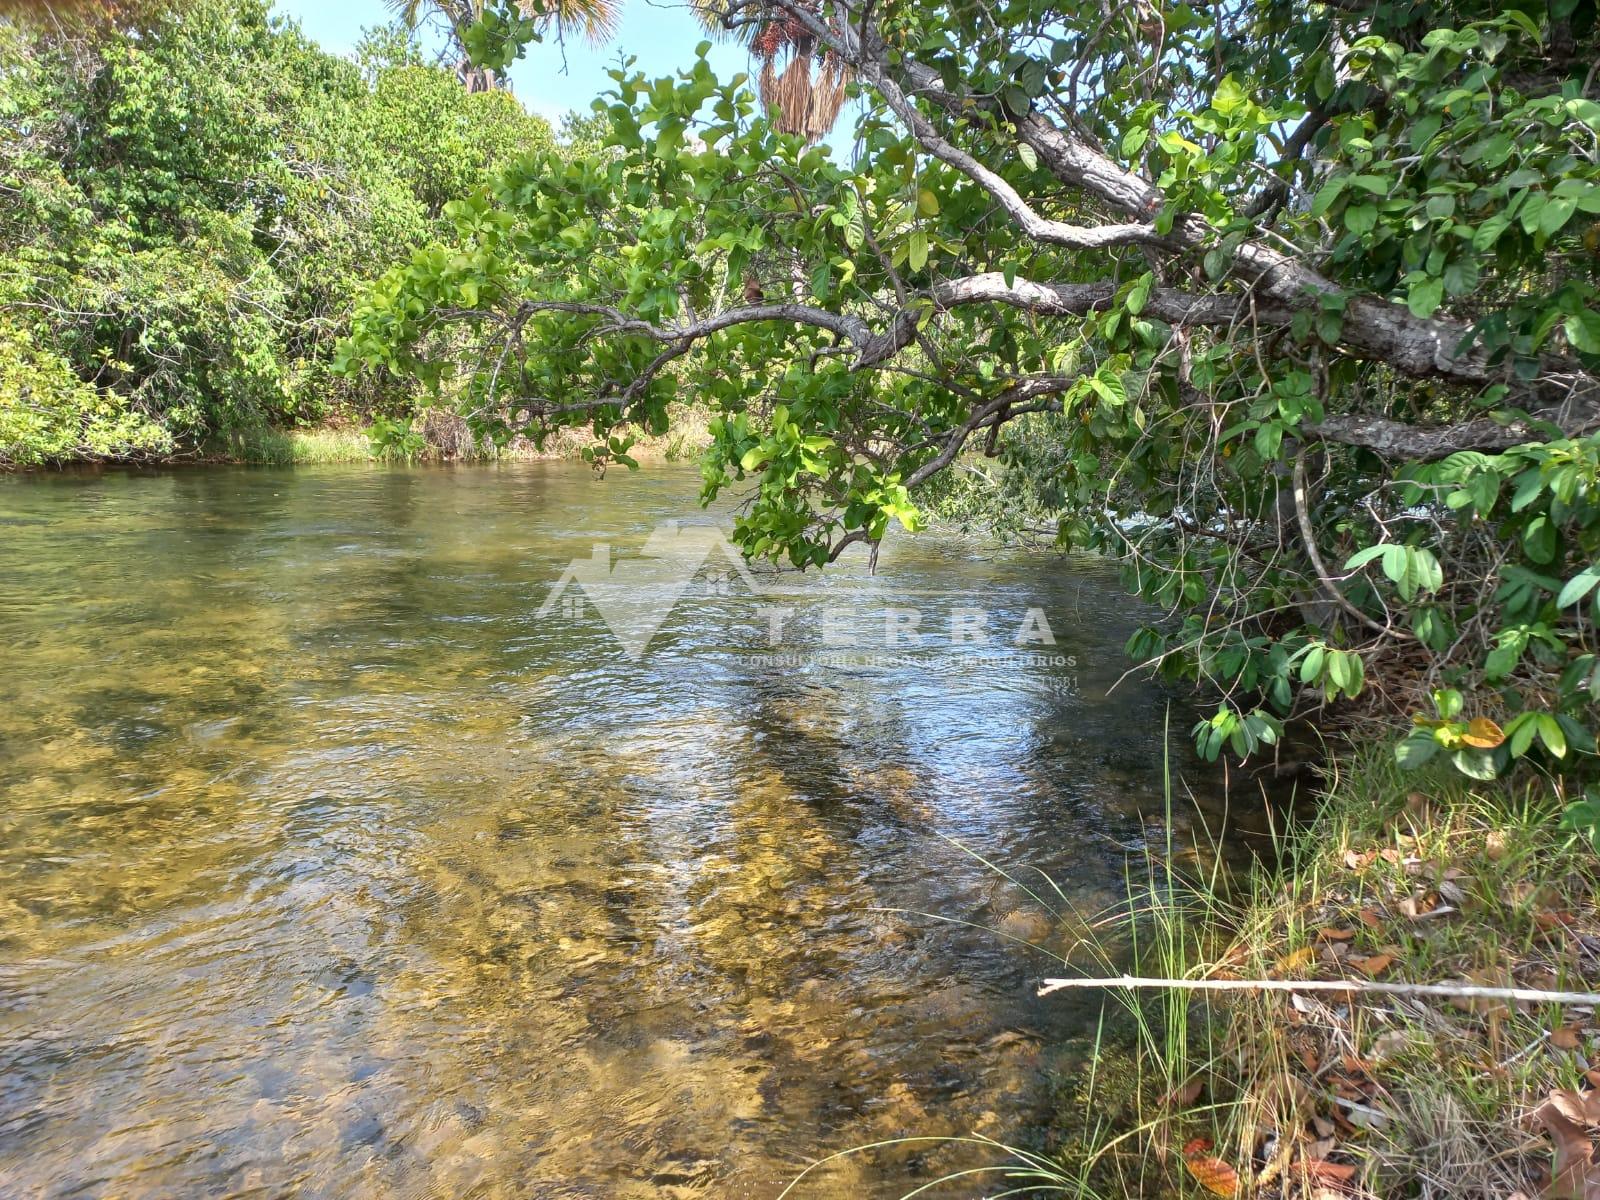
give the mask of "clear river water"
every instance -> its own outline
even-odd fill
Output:
[[[1033,997],[1033,982],[1075,934],[977,856],[1035,883],[1044,872],[1086,913],[1123,896],[1126,864],[1162,826],[1166,723],[1175,770],[1195,789],[1209,777],[1183,757],[1191,715],[1125,671],[1122,646],[1140,615],[1097,561],[1001,550],[939,532],[891,539],[874,574],[853,554],[822,573],[744,572],[721,555],[692,470],[662,466],[598,479],[581,465],[530,464],[466,469],[206,469],[0,478],[0,1189],[6,1197],[293,1197],[772,1198],[813,1158],[884,1138],[974,1134],[1037,1146],[1061,1118],[1059,1096],[1086,1064],[1101,997]],[[994,1155],[925,1141],[847,1157],[804,1178],[795,1198],[888,1198]],[[1001,1185],[968,1176],[925,1194],[972,1198]]]

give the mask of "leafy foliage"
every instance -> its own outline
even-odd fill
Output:
[[[327,371],[336,340],[349,321],[352,288],[371,278],[384,256],[434,237],[444,200],[473,187],[486,170],[552,137],[507,94],[468,96],[449,73],[422,66],[405,39],[369,37],[361,67],[321,52],[292,26],[271,18],[265,0],[234,4],[197,0],[90,28],[0,21],[0,361],[8,384],[0,394],[0,464],[163,456],[237,428],[315,418],[332,408],[405,407],[417,391],[412,383],[393,379],[362,387]]]
[[[740,78],[719,82],[703,59],[669,80],[616,71],[607,150],[577,161],[532,154],[447,210],[457,235],[388,274],[360,308],[345,360],[459,385],[472,418],[495,438],[589,424],[602,460],[619,422],[660,429],[673,396],[695,396],[717,409],[705,496],[753,478],[757,489],[735,532],[747,553],[808,567],[919,521],[953,462],[985,452],[1005,464],[999,503],[1020,495],[1055,523],[1059,544],[1099,549],[1122,560],[1130,588],[1167,614],[1130,643],[1135,659],[1215,689],[1223,703],[1195,732],[1208,755],[1273,745],[1286,719],[1335,703],[1368,713],[1430,712],[1435,694],[1470,697],[1469,710],[1426,716],[1400,752],[1418,758],[1424,737],[1471,773],[1499,771],[1521,756],[1567,772],[1593,762],[1600,543],[1600,128],[1594,0],[1511,6],[1470,3],[1292,5],[1275,0],[1101,8],[1072,3],[816,5],[752,0],[723,10],[727,24],[793,21],[848,69],[866,99],[853,165],[774,127]]]

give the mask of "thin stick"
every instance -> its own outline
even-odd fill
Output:
[[[1600,1005],[1600,993],[1553,991],[1525,988],[1438,984],[1385,983],[1373,981],[1190,979],[1153,978],[1124,975],[1119,977],[1072,979],[1047,978],[1041,981],[1037,995],[1042,996],[1066,989],[1103,988],[1128,989],[1158,988],[1187,990],[1230,991],[1355,992],[1415,996],[1461,997],[1550,1003]]]

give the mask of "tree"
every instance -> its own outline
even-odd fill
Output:
[[[0,20],[0,465],[82,458],[144,458],[189,452],[215,434],[318,417],[332,410],[404,407],[419,393],[414,381],[332,378],[328,371],[336,338],[347,328],[354,289],[371,280],[385,255],[417,249],[439,233],[443,204],[528,148],[552,145],[549,127],[504,93],[469,97],[447,73],[419,65],[406,49],[368,39],[367,70],[325,53],[268,11],[266,0],[187,0],[82,24]]]
[[[704,476],[707,497],[754,476],[758,492],[735,532],[747,554],[821,566],[857,542],[875,548],[892,521],[913,529],[941,474],[963,455],[997,454],[1049,501],[1061,542],[1120,558],[1130,587],[1165,613],[1129,645],[1136,660],[1206,683],[1222,701],[1195,733],[1207,754],[1275,742],[1285,717],[1360,697],[1370,712],[1423,712],[1400,752],[1407,762],[1446,752],[1463,771],[1489,775],[1526,756],[1560,770],[1592,770],[1594,696],[1600,689],[1600,114],[1595,0],[1293,4],[1280,0],[1110,6],[1039,0],[938,4],[732,0],[722,18],[735,31],[785,22],[837,59],[868,98],[851,167],[769,123],[738,80],[718,82],[703,58],[673,80],[614,73],[612,157],[565,163],[534,156],[453,208],[455,246],[389,273],[359,311],[347,359],[462,378],[472,418],[496,437],[591,424],[604,455],[626,453],[620,422],[660,429],[670,398],[699,397],[719,410]],[[469,359],[438,353],[446,330],[474,339]]]
[[[748,47],[760,65],[757,77],[760,99],[774,115],[774,126],[782,132],[798,134],[813,142],[821,139],[833,128],[841,111],[851,77],[842,57],[827,43],[819,40],[805,23],[775,5],[763,10],[734,11],[724,0],[704,0],[695,7],[702,24],[713,33],[729,31]],[[815,5],[806,5],[806,11],[816,15]]]
[[[389,0],[389,8],[409,29],[418,29],[430,15],[439,19],[446,39],[446,55],[459,79],[470,93],[505,87],[504,73],[473,58],[473,30],[481,25],[492,6],[486,7],[484,0]],[[511,10],[512,18],[535,20],[542,26],[553,26],[559,38],[576,31],[595,43],[605,40],[613,33],[620,13],[613,0],[554,0],[549,5],[525,0],[517,4],[504,6]]]
[[[701,24],[714,34],[734,33],[760,63],[759,84],[761,100],[776,112],[777,128],[818,141],[832,129],[842,108],[850,75],[841,58],[798,22],[775,10],[754,21],[737,18],[723,0],[689,0],[687,7]],[[496,6],[476,0],[391,0],[391,8],[408,27],[416,29],[429,13],[443,20],[447,41],[446,57],[453,60],[459,78],[472,91],[504,86],[504,70],[513,58],[499,56],[509,40],[513,56],[520,47],[512,33],[520,27],[522,40],[538,40],[545,29],[553,26],[559,39],[574,28],[596,43],[612,36],[621,12],[613,0],[504,0]]]

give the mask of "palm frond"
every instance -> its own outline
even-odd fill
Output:
[[[536,3],[532,0],[522,0],[520,6],[526,16],[542,15],[555,27],[559,37],[571,33],[579,33],[593,44],[603,44],[615,34],[621,15],[620,5],[614,0],[556,0],[552,3]]]

